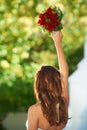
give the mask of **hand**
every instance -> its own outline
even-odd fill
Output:
[[[56,33],[54,30],[54,33],[53,31],[51,35],[53,40],[55,44],[55,46],[56,46],[62,42],[62,40],[63,36],[61,31],[57,31]]]

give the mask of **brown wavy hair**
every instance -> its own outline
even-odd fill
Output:
[[[53,125],[57,125],[56,126],[62,123],[65,124],[67,123],[67,118],[68,120],[66,109],[66,103],[63,97],[62,96],[62,90],[61,75],[59,71],[55,68],[51,66],[42,66],[40,70],[37,72],[35,82],[34,88],[37,100],[41,102],[41,107],[44,117],[47,119],[51,126]],[[57,111],[56,107],[59,102],[59,113],[57,113]],[[58,118],[59,115],[59,120]]]

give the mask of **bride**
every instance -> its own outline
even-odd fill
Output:
[[[64,54],[62,47],[62,38],[63,36],[61,31],[56,31],[58,32],[52,32],[52,39],[53,39],[57,54],[59,63],[59,71],[57,68],[50,66],[42,66],[40,70],[38,71],[36,75],[35,80],[34,88],[37,100],[37,103],[29,107],[28,114],[28,118],[26,123],[27,129],[28,130],[62,130],[66,126],[68,119],[68,104],[69,100],[68,95],[68,67]]]

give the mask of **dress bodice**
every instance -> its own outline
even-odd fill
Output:
[[[26,126],[27,130],[28,130],[28,119],[26,122]],[[41,130],[39,127],[38,130]]]

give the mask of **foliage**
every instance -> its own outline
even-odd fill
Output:
[[[43,64],[49,64],[58,66],[57,65],[57,58],[55,50],[52,39],[45,33],[41,32],[41,31],[36,23],[37,23],[38,14],[45,9],[51,4],[52,4],[51,1],[47,0],[48,1],[42,0],[40,3],[40,0],[11,0],[13,1],[7,0],[0,0],[0,105],[0,114],[2,113],[6,113],[10,111],[23,111],[27,109],[29,105],[33,104],[35,101],[33,91],[33,87],[34,75],[37,69]],[[69,0],[61,2],[61,0],[55,3],[56,5],[60,5],[60,7],[64,9],[63,10],[65,13],[63,21],[62,21],[64,26],[63,31],[64,37],[63,41],[63,45],[66,56],[69,65],[70,71],[70,75],[76,68],[77,61],[78,63],[82,57],[82,49],[81,49],[84,42],[84,37],[86,32],[87,24],[86,22],[87,18],[86,13],[87,15],[86,8],[86,0],[81,0],[71,1]],[[79,50],[81,50],[81,54],[80,52]]]

